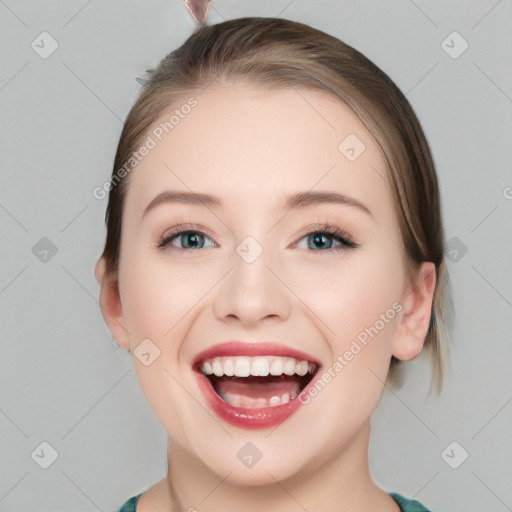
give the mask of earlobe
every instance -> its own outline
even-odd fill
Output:
[[[392,354],[397,358],[401,360],[408,360],[417,356],[422,350],[429,327],[432,313],[432,304],[436,281],[436,271],[435,264],[431,262],[423,262],[420,266],[415,281],[410,286],[403,298],[403,313],[392,343]]]
[[[107,273],[104,259],[100,258],[96,264],[95,269],[95,277],[100,286],[100,297],[99,302],[102,315],[108,327],[113,338],[119,347],[129,350],[130,346],[129,338],[129,334],[124,325],[124,321],[121,301],[119,291],[118,281],[111,278]]]

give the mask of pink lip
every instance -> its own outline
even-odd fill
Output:
[[[193,365],[197,384],[209,408],[221,419],[237,427],[248,429],[263,429],[273,427],[283,422],[290,416],[299,409],[302,404],[298,399],[300,394],[307,393],[308,388],[313,385],[320,374],[318,370],[314,377],[299,395],[285,404],[271,407],[249,408],[234,407],[225,401],[216,393],[207,377],[201,373],[199,366],[202,361],[215,357],[228,356],[243,356],[274,355],[284,357],[293,357],[297,359],[313,362],[320,368],[319,362],[306,353],[275,343],[268,342],[246,343],[235,341],[219,344],[204,351],[195,358]]]

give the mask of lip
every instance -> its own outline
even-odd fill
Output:
[[[247,343],[236,341],[231,341],[216,345],[202,352],[195,357],[193,364],[194,373],[198,387],[205,400],[207,405],[217,417],[233,426],[246,429],[262,429],[269,428],[279,425],[299,409],[302,404],[299,400],[300,395],[307,392],[321,374],[321,365],[317,360],[308,354],[278,343],[268,342]],[[283,357],[291,357],[312,362],[317,365],[317,371],[309,383],[295,398],[284,404],[258,408],[250,408],[234,407],[222,399],[215,391],[210,381],[200,370],[200,365],[204,360],[224,356],[257,356],[260,355],[273,355]]]

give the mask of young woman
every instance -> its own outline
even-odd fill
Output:
[[[106,246],[96,266],[102,312],[116,342],[131,353],[142,391],[168,435],[168,474],[151,488],[127,500],[120,511],[340,511],[425,511],[423,504],[383,490],[372,481],[368,461],[370,417],[396,364],[430,350],[435,386],[441,388],[446,336],[442,301],[445,285],[444,239],[438,183],[428,143],[410,104],[389,77],[359,52],[335,38],[303,24],[275,18],[242,18],[200,28],[152,71],[126,121],[117,150],[112,177],[103,190],[109,191]]]

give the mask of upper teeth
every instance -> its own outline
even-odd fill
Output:
[[[290,376],[296,374],[303,377],[306,373],[313,373],[316,365],[305,360],[298,360],[294,358],[274,356],[257,356],[253,357],[241,356],[236,357],[217,357],[204,361],[201,366],[201,370],[205,375],[209,375],[213,374],[219,377],[226,376],[246,377],[253,376],[260,376],[264,377],[270,375],[275,376],[279,376],[283,374]]]

